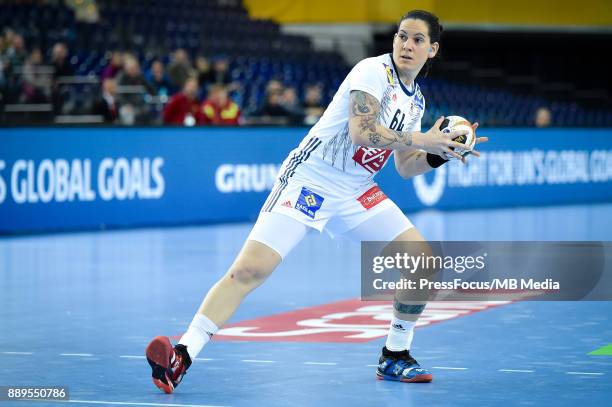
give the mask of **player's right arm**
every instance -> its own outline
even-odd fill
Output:
[[[461,160],[461,156],[451,151],[452,147],[464,148],[464,145],[453,141],[453,138],[467,133],[467,130],[459,130],[447,133],[443,133],[438,129],[443,119],[439,119],[431,129],[425,133],[417,132],[402,132],[386,128],[378,123],[378,119],[381,107],[379,101],[373,96],[367,92],[353,89],[350,93],[349,106],[349,133],[353,143],[366,147],[384,148],[402,151],[410,151],[421,150],[442,156],[446,152]]]

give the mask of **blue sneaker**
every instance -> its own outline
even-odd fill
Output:
[[[410,354],[408,350],[397,352],[390,351],[385,347],[383,347],[376,374],[378,380],[387,380],[418,383],[427,383],[433,380],[432,374],[428,371],[420,367],[418,363]]]

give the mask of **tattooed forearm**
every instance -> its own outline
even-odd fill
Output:
[[[368,135],[368,137],[373,146],[377,146],[381,140],[381,135],[378,133],[374,132],[370,132]]]
[[[409,147],[412,146],[412,134],[409,132],[400,132],[386,128],[378,124],[380,110],[381,106],[377,99],[366,92],[360,91],[352,91],[350,95],[350,101],[349,124],[355,133],[360,135],[361,139],[370,145],[380,148],[389,148],[393,149]]]
[[[387,129],[382,128],[378,133],[375,129],[367,132],[368,139],[369,139],[373,146],[384,148],[392,148],[400,144],[404,146],[412,146],[412,137],[411,133],[405,133]]]
[[[393,130],[388,130],[389,133],[394,137],[391,143],[394,142],[400,143],[407,146],[411,146],[412,144],[412,134],[408,132],[401,132]]]

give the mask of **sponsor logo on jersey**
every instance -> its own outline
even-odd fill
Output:
[[[395,85],[393,70],[390,66],[384,63],[383,62],[387,76],[388,83],[391,85]]]
[[[384,165],[388,159],[392,151],[391,150],[376,148],[369,148],[360,146],[356,151],[352,159],[364,168],[371,173],[375,173],[379,171]]]
[[[388,198],[378,186],[374,186],[367,191],[357,199],[365,209],[369,209],[375,206],[386,199]]]
[[[215,334],[215,340],[230,341],[300,342],[321,342],[354,343],[367,342],[385,337],[388,333],[390,322],[393,316],[393,304],[388,301],[361,301],[357,299],[350,299],[291,311],[264,317],[229,324]],[[428,303],[415,326],[419,328],[511,303],[511,301],[464,301],[456,302],[445,301]],[[177,335],[176,340],[181,338]]]
[[[281,204],[283,205],[280,206],[289,207],[287,208],[292,208],[292,204],[290,200],[288,200]]]
[[[410,105],[409,114],[410,115],[413,117],[419,118],[423,108],[414,102],[413,101]]]
[[[422,110],[424,109],[424,98],[421,92],[419,87],[417,86],[416,94],[414,100],[415,104]]]
[[[316,212],[320,209],[323,202],[324,198],[305,187],[302,187],[301,193],[295,206],[295,210],[296,209],[310,217],[314,219]]]

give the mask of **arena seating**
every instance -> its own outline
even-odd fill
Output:
[[[167,63],[171,52],[178,48],[184,48],[190,55],[225,56],[230,60],[230,71],[233,79],[242,85],[232,96],[246,115],[254,113],[262,102],[267,81],[273,78],[281,79],[286,85],[295,87],[302,98],[305,84],[320,83],[324,90],[323,103],[328,103],[350,68],[338,53],[316,51],[307,37],[282,34],[277,23],[267,20],[251,19],[240,1],[213,2],[202,0],[151,0],[143,1],[99,0],[100,20],[94,24],[77,21],[74,11],[69,6],[34,2],[5,1],[0,3],[0,27],[10,27],[23,34],[27,48],[39,46],[48,56],[53,44],[58,41],[66,42],[70,51],[70,63],[77,76],[98,77],[107,63],[112,50],[132,51],[138,58],[145,72],[156,57]],[[546,106],[551,110],[554,126],[612,126],[612,112],[601,109],[585,109],[575,103],[551,100],[518,92],[511,87],[497,87],[445,79],[439,76],[419,80],[428,105],[424,126],[431,124],[439,114],[460,114],[490,126],[532,126],[534,111],[540,106]],[[64,113],[83,114],[89,107],[98,90],[96,81],[84,80],[63,89]]]

